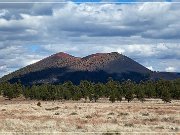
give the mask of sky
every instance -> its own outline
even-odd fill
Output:
[[[180,72],[180,4],[178,0],[153,0],[151,1],[141,0],[79,0],[69,1],[41,0],[42,3],[38,3],[34,0],[30,1],[26,0],[13,1],[7,0],[6,1],[0,0],[0,77],[18,69],[38,61],[52,54],[60,52],[65,52],[78,57],[82,57],[93,53],[108,52],[119,52],[133,59],[151,70],[157,71]]]

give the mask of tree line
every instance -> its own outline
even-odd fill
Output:
[[[136,98],[140,101],[143,102],[145,101],[145,98],[159,98],[163,100],[165,102],[169,102],[173,99],[179,100],[180,98],[180,79],[177,79],[172,81],[162,80],[154,81],[150,80],[145,82],[136,83],[130,80],[129,80],[122,82],[115,81],[110,78],[107,82],[108,83],[95,83],[84,80],[81,81],[79,85],[75,85],[70,81],[65,82],[62,84],[55,85],[49,84],[45,84],[28,86],[24,86],[19,82],[12,84],[8,82],[6,82],[0,83],[0,91],[1,95],[2,95],[10,100],[14,98],[16,98],[22,95],[27,99],[36,100],[79,100],[83,98],[87,101],[88,100],[94,102],[95,102],[100,98],[107,98],[112,102],[118,101],[122,101],[123,98],[129,102]]]

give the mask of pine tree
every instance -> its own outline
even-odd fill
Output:
[[[21,93],[22,95],[22,87],[19,83],[11,84],[7,82],[7,83],[4,84],[3,92],[3,96],[8,98],[10,101],[12,98],[16,98],[20,96]]]
[[[56,96],[56,100],[62,100],[63,98],[63,85],[56,85],[55,89],[57,93]]]
[[[24,87],[23,90],[23,95],[26,99],[30,98],[30,87],[28,86],[26,87]]]
[[[109,98],[109,102],[110,100],[113,104],[116,100],[115,96],[116,98],[115,93],[116,92],[112,91],[110,97]]]
[[[139,101],[144,102],[145,100],[144,95],[145,97],[144,91],[141,89],[139,89],[139,93],[137,98],[138,98]]]
[[[128,80],[125,84],[124,91],[125,89],[125,99],[129,102],[133,100],[134,96],[133,97],[134,84],[135,83],[131,82],[131,80]]]
[[[75,100],[80,100],[82,96],[80,88],[78,86],[74,86],[74,90],[75,92],[72,99]]]
[[[142,102],[146,101],[145,100],[145,92],[143,91],[145,91],[144,87],[145,89],[145,85],[142,81],[140,84],[136,84],[135,87],[135,94],[138,100]]]
[[[108,79],[108,82],[106,84],[106,91],[107,89],[106,93],[107,91],[106,95],[107,93],[106,97],[107,97],[111,96],[112,92],[112,91],[116,91],[117,89],[117,83],[114,81],[113,80],[110,76]]]
[[[96,103],[99,98],[99,96],[100,86],[99,88],[100,84],[96,84],[94,85],[94,89],[93,98]]]
[[[88,97],[90,101],[93,101],[94,94],[94,90],[95,86],[94,88],[94,83],[90,83],[89,87],[88,88]]]
[[[119,93],[117,93],[116,96],[116,100],[121,102],[122,100],[122,95]]]
[[[133,98],[133,94],[131,90],[127,91],[127,92],[125,96],[125,99],[129,102],[133,100],[134,96]]]
[[[63,92],[64,96],[63,94],[64,99],[68,100],[72,99],[72,98],[74,94],[74,88],[72,87],[74,87],[72,82],[70,81],[68,81],[64,83],[63,86]]]
[[[84,98],[87,102],[88,97],[90,93],[89,89],[90,90],[91,90],[91,86],[92,87],[90,82],[89,82],[86,80],[82,80],[80,83],[79,87],[81,91],[83,99]]]
[[[148,98],[152,98],[155,97],[156,94],[155,89],[156,88],[154,84],[156,82],[150,81],[145,82],[143,85],[142,83],[143,87],[144,88],[142,88],[145,93],[144,93]]]
[[[22,93],[22,89],[23,87],[20,82],[19,80],[18,82],[13,85],[13,90],[14,98],[15,98],[19,97]]]
[[[164,87],[164,89],[162,93],[162,98],[161,96],[162,101],[166,102],[165,103],[169,102],[170,104],[171,100],[171,95],[169,91],[168,87]]]
[[[3,96],[8,98],[10,100],[14,98],[14,94],[13,89],[11,86],[6,86],[6,88],[3,92]]]
[[[122,100],[123,95],[123,91],[122,84],[121,84],[118,82],[116,82],[116,87],[115,92],[116,100],[121,102]]]

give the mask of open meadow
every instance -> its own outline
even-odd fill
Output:
[[[14,99],[10,101],[1,98],[0,103],[0,134],[28,134],[41,133],[50,134],[54,133],[69,134],[116,134],[154,134],[176,134],[180,133],[180,101],[174,100],[170,103],[165,103],[160,100],[156,99],[148,99],[143,103],[135,100],[129,103],[126,101],[111,103],[109,101],[101,99],[96,103],[84,103],[84,101],[62,101],[40,101],[41,105],[37,106],[38,101],[29,100],[31,101],[19,99],[21,100]]]

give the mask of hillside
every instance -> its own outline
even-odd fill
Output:
[[[19,80],[24,84],[28,85],[44,83],[61,83],[69,80],[77,84],[82,80],[87,80],[95,82],[106,82],[109,77],[111,77],[115,80],[121,81],[129,79],[138,82],[142,80],[155,79],[161,78],[168,79],[175,79],[180,77],[180,75],[173,73],[167,73],[153,72],[128,57],[123,55],[116,52],[108,53],[98,53],[87,56],[82,58],[73,56],[66,53],[61,52],[56,54],[55,54],[43,59],[36,63],[27,66],[14,72],[4,76],[0,80],[1,81],[5,81],[16,82]]]

